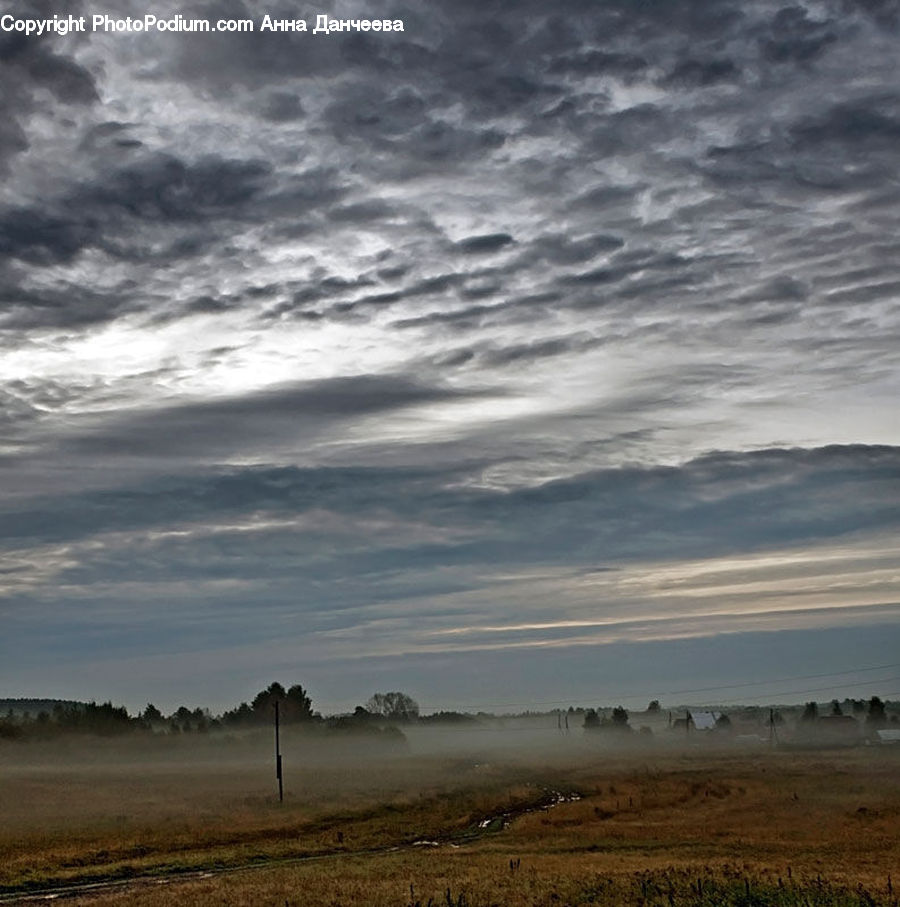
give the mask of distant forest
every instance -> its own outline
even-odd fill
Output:
[[[420,716],[419,707],[413,698],[402,692],[375,693],[364,706],[358,706],[352,714],[324,717],[313,709],[311,698],[299,683],[287,688],[275,681],[251,699],[216,716],[207,709],[181,706],[167,716],[150,702],[139,715],[131,715],[125,707],[113,705],[111,701],[101,703],[38,698],[0,699],[0,740],[45,739],[72,733],[111,736],[129,733],[194,734],[272,726],[277,702],[280,723],[287,725],[305,724],[339,732],[359,732],[373,735],[400,736],[397,726],[414,721],[427,723],[434,721],[457,722],[475,721],[472,717],[460,713],[444,712],[425,717]]]
[[[349,714],[325,717],[315,711],[307,691],[298,683],[288,688],[275,681],[250,700],[214,716],[208,709],[182,706],[166,716],[151,702],[138,714],[132,716],[124,706],[114,706],[110,700],[104,703],[35,698],[0,699],[0,740],[33,740],[50,739],[68,734],[111,736],[126,734],[183,735],[271,727],[277,710],[280,723],[339,733],[359,733],[402,740],[402,727],[411,724],[466,724],[499,716],[445,711],[423,716],[415,699],[399,691],[376,694]],[[786,715],[801,732],[827,728],[832,732],[852,733],[856,724],[867,732],[900,725],[900,703],[873,698],[834,700],[822,709],[816,702],[771,709],[758,706],[737,706],[726,712],[703,713],[715,716],[713,730],[723,734],[752,730],[766,722],[783,727]],[[582,727],[586,732],[652,733],[651,723],[658,729],[668,716],[668,728],[687,727],[692,722],[690,709],[663,710],[656,699],[640,714],[647,723],[638,728],[631,726],[629,713],[621,706],[603,709],[572,707],[539,713],[526,712],[517,717],[557,716],[558,728]]]

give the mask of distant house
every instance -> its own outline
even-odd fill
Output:
[[[693,711],[688,714],[695,729],[704,731],[715,730],[718,722],[722,715],[722,712],[712,711]]]
[[[900,744],[900,729],[895,729],[880,729],[876,731],[876,739],[879,744]]]
[[[682,718],[676,718],[672,723],[671,727],[673,731],[682,731],[687,733],[694,730],[703,731],[712,731],[717,729],[717,722],[723,717],[723,713],[716,711],[688,711],[686,717]]]

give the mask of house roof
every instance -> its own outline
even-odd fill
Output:
[[[718,718],[721,717],[722,712],[706,711],[692,711],[690,714],[695,728],[699,730],[710,730],[715,728]]]

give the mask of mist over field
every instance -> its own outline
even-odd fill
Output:
[[[385,906],[443,897],[455,904],[648,903],[648,891],[686,905],[724,904],[737,895],[763,903],[891,905],[900,797],[897,746],[883,745],[871,727],[897,724],[896,702],[876,722],[877,701],[857,723],[865,737],[835,737],[826,717],[810,717],[809,704],[779,717],[775,735],[763,709],[736,709],[727,723],[707,724],[708,712],[693,711],[696,727],[679,726],[661,709],[627,715],[623,709],[505,716],[458,716],[396,724],[294,722],[279,729],[283,789],[279,797],[272,726],[168,732],[143,729],[103,736],[72,732],[0,741],[0,897],[7,901],[64,897],[107,905],[364,903]]]
[[[610,904],[646,904],[647,884],[673,899],[688,877],[713,900],[678,900],[685,905],[720,903],[730,887],[758,900],[772,890],[774,874],[789,874],[791,902],[778,881],[780,904],[833,904],[845,889],[856,891],[854,905],[891,905],[891,881],[882,902],[883,869],[896,855],[896,836],[887,833],[900,813],[900,702],[858,698],[772,707],[669,707],[654,699],[641,711],[605,706],[501,714],[450,712],[423,714],[414,698],[400,691],[377,692],[351,713],[322,716],[303,685],[272,682],[249,700],[219,714],[183,705],[168,715],[150,703],[137,716],[111,703],[16,699],[0,701],[0,889],[3,901],[91,897],[109,905],[232,904],[415,904],[415,890],[442,893],[450,904],[593,902],[601,878]],[[805,878],[816,869],[815,887]]]

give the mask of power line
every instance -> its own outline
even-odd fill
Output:
[[[838,689],[840,688],[866,686],[875,683],[890,683],[900,680],[900,676],[892,677],[875,680],[870,680],[853,683],[842,683],[838,685],[798,690],[796,689],[764,694],[767,696],[782,696],[821,692]],[[729,702],[739,702],[739,699],[719,700],[724,703]]]
[[[706,692],[724,689],[729,689],[769,684],[784,683],[796,680],[816,679],[826,677],[833,677],[894,668],[900,668],[900,664],[889,664],[870,667],[853,669],[844,671],[795,676],[784,678],[750,681],[732,684],[725,684],[709,687],[683,690],[667,691],[664,695],[681,695],[691,693]],[[854,684],[844,684],[849,686]]]
[[[900,667],[900,662],[838,671],[759,680],[730,684],[721,684],[709,687],[662,691],[657,695],[666,697],[783,683],[794,681],[832,677],[838,677]],[[600,698],[595,693],[575,698],[524,702],[493,702],[455,706],[454,710],[479,710],[487,708],[506,708],[544,706],[559,706],[593,701],[602,698],[610,700],[616,698],[638,698],[638,694],[605,693]],[[831,686],[805,690],[791,690],[764,695],[782,695],[799,694],[833,689],[839,687],[852,687],[863,686],[870,683],[888,683],[900,678],[877,678],[858,682],[843,682]],[[431,710],[443,709],[446,707],[427,704],[420,708]],[[738,701],[737,699],[721,701]]]

